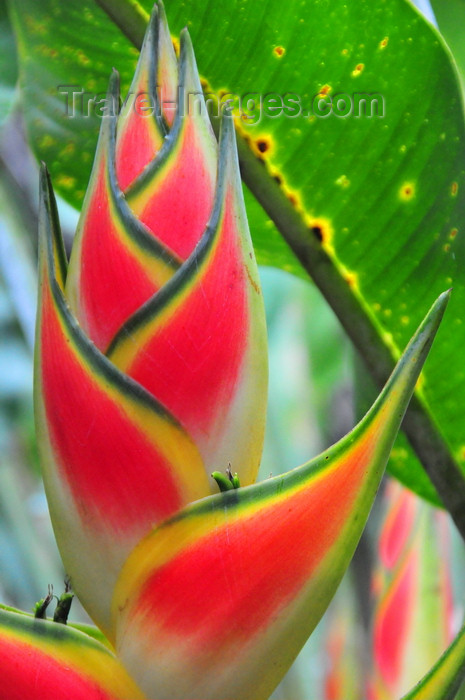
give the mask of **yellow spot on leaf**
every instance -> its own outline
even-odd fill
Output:
[[[351,73],[352,77],[358,77],[363,71],[365,67],[363,63],[359,63]]]
[[[61,188],[71,190],[76,184],[76,178],[62,174],[61,174],[55,178],[56,185]]]
[[[379,45],[379,48],[382,49],[386,48],[387,44],[388,46],[389,37],[384,37],[381,41]]]
[[[81,65],[88,66],[91,62],[88,56],[85,55],[82,51],[78,51],[77,54],[78,61]]]
[[[408,452],[405,448],[401,447],[394,447],[391,451],[391,456],[396,459],[399,460],[406,460],[408,457]]]
[[[359,289],[358,279],[358,275],[355,273],[351,272],[347,272],[344,274],[344,278],[351,289]]]
[[[415,195],[415,187],[414,183],[410,182],[406,182],[402,184],[402,185],[399,191],[399,198],[403,201],[410,201]]]
[[[286,196],[288,200],[295,209],[300,210],[301,210],[301,206],[300,199],[297,193],[293,191],[289,188],[288,187],[284,187],[284,189]]]
[[[451,229],[451,230],[449,235],[450,239],[454,239],[456,236],[458,232],[458,229],[456,228]]]
[[[307,222],[309,229],[312,234],[328,252],[334,253],[333,244],[332,246],[333,231],[332,224],[330,220],[324,217],[308,217]]]
[[[276,46],[273,50],[274,55],[278,58],[282,58],[284,56],[285,52],[285,48],[281,46]]]
[[[454,181],[451,186],[451,195],[455,197],[457,195],[458,189],[458,183]]]
[[[409,317],[404,315],[405,316],[402,316],[400,320],[402,325],[406,326],[408,325],[410,320]]]
[[[332,88],[330,85],[326,84],[322,86],[318,94],[318,96],[324,96],[330,94],[332,90]]]
[[[39,147],[42,149],[47,149],[55,145],[55,139],[49,134],[45,134],[40,138],[39,143]]]
[[[269,155],[273,148],[273,143],[272,138],[268,135],[263,135],[251,141],[252,148],[256,153],[262,157],[266,155]]]
[[[350,181],[347,177],[346,175],[341,175],[340,177],[336,179],[335,183],[341,187],[346,188],[350,186]]]

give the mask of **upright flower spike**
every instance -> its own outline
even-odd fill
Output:
[[[0,607],[1,697],[10,700],[46,700],[67,698],[75,700],[142,700],[145,696],[130,678],[112,652],[97,640],[71,627],[44,620],[38,620],[26,614],[19,613]]]
[[[340,442],[309,463],[289,473],[239,490],[231,490],[191,505],[155,529],[135,549],[126,562],[116,587],[112,608],[115,642],[118,655],[147,696],[199,700],[265,700],[277,685],[324,612],[352,556],[372,504],[393,441],[448,300],[447,292],[438,299],[406,350],[381,395],[360,424]]]
[[[35,405],[45,484],[57,540],[73,586],[91,616],[106,632],[110,631],[110,599],[118,572],[128,553],[151,528],[189,503],[218,490],[210,472],[231,465],[243,484],[255,481],[263,442],[267,384],[266,335],[262,297],[243,202],[232,127],[218,149],[205,109],[198,108],[200,86],[189,35],[182,32],[179,66],[172,47],[163,11],[155,8],[133,85],[140,91],[162,77],[161,95],[172,97],[174,81],[180,80],[180,94],[197,93],[197,105],[192,113],[179,106],[174,118],[169,104],[142,130],[142,149],[134,149],[136,165],[124,181],[136,130],[142,127],[141,113],[104,116],[95,163],[68,271],[51,186],[44,169],[41,178],[41,284],[37,331]],[[115,71],[110,81],[109,102],[119,103],[118,77]],[[132,203],[147,220],[147,225],[135,216]],[[133,173],[152,157],[139,176]]]
[[[245,485],[256,480],[263,442],[267,377],[265,322],[259,281],[244,209],[240,181],[231,184],[227,193],[217,188],[218,146],[209,121],[188,31],[181,32],[179,67],[175,57],[162,5],[154,9],[131,92],[149,96],[155,112],[143,113],[137,99],[119,116],[104,117],[92,176],[72,252],[65,294],[77,319],[91,340],[124,372],[148,389],[183,425],[199,449],[208,475],[216,469],[226,469],[229,462]],[[117,80],[113,75],[108,102],[119,105]],[[235,159],[235,146],[230,143],[228,159]],[[178,107],[173,118],[173,100]],[[140,130],[141,145],[135,145]]]

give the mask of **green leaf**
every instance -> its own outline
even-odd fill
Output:
[[[305,266],[339,317],[379,383],[385,378],[426,308],[442,289],[454,285],[454,293],[443,336],[436,346],[405,425],[410,438],[456,521],[465,533],[463,494],[465,463],[465,423],[461,409],[465,377],[459,358],[465,339],[462,311],[465,303],[465,287],[461,273],[464,250],[463,213],[465,209],[465,138],[462,105],[456,73],[440,36],[406,0],[348,3],[343,0],[288,0],[284,14],[280,0],[211,2],[170,0],[166,8],[173,35],[187,24],[196,50],[198,64],[211,89],[229,91],[241,97],[246,93],[295,93],[307,110],[319,91],[335,94],[375,93],[383,97],[384,116],[264,118],[256,124],[242,127],[246,138],[239,143],[244,179],[257,201],[249,197],[248,211],[259,260],[301,274]],[[91,94],[104,93],[110,68],[114,65],[123,73],[123,91],[134,68],[135,50],[94,2],[16,0],[11,6],[20,43],[23,95],[30,137],[39,157],[48,162],[56,188],[77,206],[83,198],[99,124],[97,116],[67,118],[58,85],[76,85]],[[140,44],[145,20],[134,0],[106,3],[114,19],[121,16],[127,34]],[[401,447],[404,481],[432,499],[436,497],[409,447]],[[275,224],[300,260],[300,265],[278,233]],[[142,7],[149,11],[152,2],[144,0]],[[273,224],[256,202],[261,202]],[[391,467],[399,474],[399,462]]]

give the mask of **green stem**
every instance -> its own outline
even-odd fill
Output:
[[[141,48],[146,29],[149,19],[149,15],[139,3],[135,0],[96,0],[96,3],[105,11],[115,24],[130,41],[139,49]]]
[[[354,295],[332,260],[289,201],[277,182],[270,176],[263,161],[256,157],[242,137],[238,134],[238,149],[243,181],[274,223],[280,233],[330,305],[360,354],[378,386],[383,386],[394,367],[396,359],[384,344],[374,320],[358,298]],[[465,540],[465,478],[451,454],[448,446],[419,397],[413,396],[403,423],[403,429],[437,491],[444,505],[450,513],[461,535]],[[148,20],[148,16],[136,0],[96,0],[97,4],[104,9],[114,22],[136,47],[140,48]]]

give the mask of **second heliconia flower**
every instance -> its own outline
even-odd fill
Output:
[[[57,538],[74,587],[96,621],[109,631],[109,593],[130,550],[153,525],[217,488],[210,476],[213,470],[225,471],[229,463],[244,486],[255,481],[262,450],[267,392],[266,335],[262,296],[243,203],[232,119],[224,116],[219,146],[210,125],[188,32],[181,33],[179,60],[175,53],[161,6],[152,16],[130,93],[135,96],[129,109],[103,118],[95,161],[68,268],[47,174],[42,175],[42,242],[36,406],[46,484]],[[180,95],[196,95],[195,109],[171,108]],[[153,101],[163,97],[163,105],[148,114],[140,97],[149,94]],[[118,75],[112,74],[108,97],[119,102]]]

